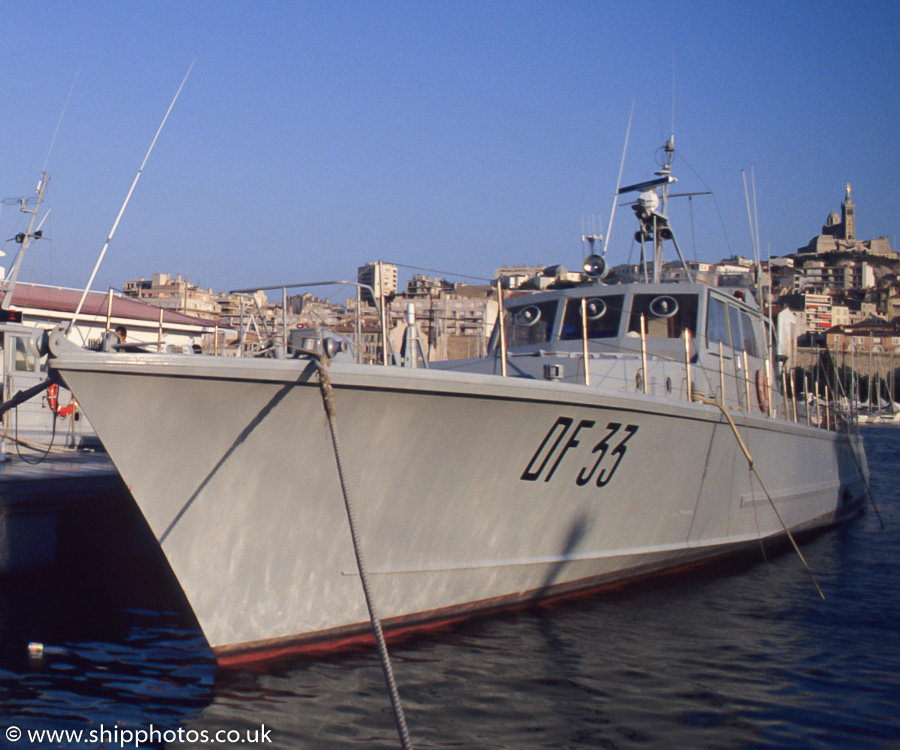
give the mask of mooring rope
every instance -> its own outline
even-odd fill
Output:
[[[885,530],[886,526],[882,517],[879,509],[871,490],[870,484],[867,478],[860,459],[853,444],[848,421],[846,432],[850,452],[858,469],[864,484],[866,495],[870,502],[874,510],[880,524],[881,529]]]
[[[333,388],[327,370],[327,358],[317,354],[316,362],[319,375],[320,391],[328,420],[341,488],[356,559],[365,598],[396,722],[401,745],[404,750],[412,750],[412,745],[381,625],[370,588],[361,546],[357,532],[350,494],[347,488],[338,438]]]
[[[886,527],[877,504],[871,490],[870,484],[867,478],[860,459],[854,446],[851,435],[852,411],[852,405],[849,409],[850,413],[844,421],[845,430],[851,454],[862,478],[867,496],[874,510],[883,531]],[[837,379],[837,387],[840,395],[848,399],[848,404],[852,403],[850,399],[850,394],[844,392],[843,384]],[[859,436],[859,426],[856,420],[857,431],[857,436]]]
[[[791,533],[776,506],[773,499],[755,466],[753,459],[746,445],[740,435],[736,425],[724,406],[717,401],[708,398],[698,393],[694,398],[702,403],[717,407],[725,417],[740,447],[748,462],[750,470],[757,479],[781,525],[821,598],[825,601],[825,596]]]

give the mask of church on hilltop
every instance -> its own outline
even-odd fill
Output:
[[[845,199],[841,205],[841,215],[834,211],[829,214],[821,234],[811,239],[807,246],[797,249],[797,254],[862,253],[893,259],[900,257],[891,247],[888,237],[862,241],[856,238],[855,214],[855,205],[851,198],[851,190],[849,182],[846,186]]]

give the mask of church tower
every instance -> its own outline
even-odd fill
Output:
[[[842,213],[843,239],[848,240],[855,240],[855,206],[851,199],[851,186],[847,182],[845,200],[842,204]]]

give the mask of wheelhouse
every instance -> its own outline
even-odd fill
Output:
[[[697,349],[715,354],[721,349],[730,356],[737,352],[746,352],[749,357],[765,357],[765,334],[759,310],[746,290],[738,289],[731,293],[726,289],[696,284],[634,284],[626,286],[595,286],[513,297],[504,306],[503,323],[507,349],[513,354],[580,351],[585,339],[594,351],[635,351],[640,345],[642,324],[648,352],[659,353],[670,348],[674,340],[684,339],[686,331]],[[490,344],[493,353],[499,345],[499,328],[495,327]]]

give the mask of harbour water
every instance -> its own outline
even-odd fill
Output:
[[[900,427],[864,427],[874,495],[887,528],[883,531],[870,505],[863,517],[806,543],[802,551],[828,599],[821,601],[794,553],[789,552],[726,563],[572,601],[486,618],[417,636],[390,649],[413,741],[418,748],[900,748],[900,450]],[[372,650],[285,662],[254,669],[220,670],[159,566],[139,555],[127,562],[96,549],[96,555],[67,561],[61,568],[0,583],[0,747],[164,747],[397,748],[398,741],[378,659]],[[69,734],[37,740],[40,730],[67,730]]]

